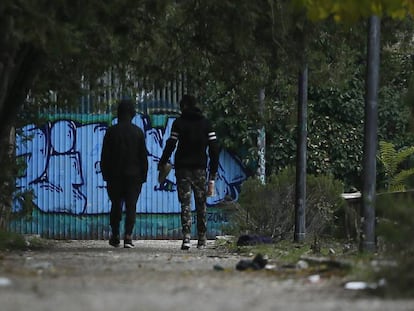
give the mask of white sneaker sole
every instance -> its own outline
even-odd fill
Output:
[[[190,247],[190,243],[183,243],[181,247],[182,250],[188,250]]]

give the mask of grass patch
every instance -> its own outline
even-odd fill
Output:
[[[0,231],[0,251],[28,250],[41,249],[50,247],[51,241],[46,240],[41,238],[37,236],[27,236],[11,232],[4,231]]]
[[[349,258],[360,259],[366,257],[367,261],[372,255],[358,253],[358,246],[355,244],[347,243],[344,241],[336,239],[321,239],[315,240],[310,238],[300,243],[295,242],[292,240],[281,240],[272,244],[261,244],[250,246],[238,246],[236,237],[223,242],[218,241],[218,245],[226,248],[228,251],[245,255],[251,253],[260,253],[268,255],[271,258],[283,262],[296,262],[303,256],[309,256]]]
[[[233,253],[252,258],[258,254],[262,254],[268,258],[270,263],[276,263],[277,269],[268,272],[282,278],[303,278],[315,274],[328,278],[332,276],[339,277],[344,284],[350,281],[362,281],[375,287],[365,290],[373,295],[390,298],[414,298],[414,273],[412,268],[413,256],[407,256],[401,259],[401,254],[385,252],[372,253],[359,251],[359,245],[332,238],[318,240],[318,247],[315,247],[315,240],[308,239],[301,243],[297,243],[292,240],[282,240],[273,244],[263,244],[251,246],[237,246],[237,238],[227,239],[223,241],[217,241],[217,245]],[[298,263],[303,259],[310,264],[307,268],[298,268]]]
[[[0,231],[0,251],[13,250],[22,250],[27,249],[27,245],[24,237],[21,235],[14,233],[2,231]]]
[[[318,274],[328,276],[338,276],[344,278],[344,280],[357,280],[373,282],[377,276],[371,262],[379,257],[379,254],[365,253],[360,253],[356,244],[351,244],[341,240],[330,238],[323,239],[316,241],[310,238],[300,243],[295,242],[292,240],[282,240],[272,244],[262,244],[250,246],[237,246],[237,238],[222,241],[218,241],[218,245],[225,248],[230,252],[245,256],[253,257],[257,254],[261,254],[267,257],[271,263],[275,263],[279,267],[290,267],[291,271],[285,271],[284,275],[293,276],[306,276],[312,274]],[[309,267],[305,269],[296,269],[297,264],[304,260],[309,263]]]

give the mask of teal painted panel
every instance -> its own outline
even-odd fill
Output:
[[[91,215],[86,216],[57,213],[44,213],[37,209],[33,211],[31,220],[14,220],[11,224],[11,229],[16,232],[21,232],[27,234],[37,234],[44,238],[61,239],[108,239],[110,235],[109,214]],[[136,223],[133,234],[135,239],[181,239],[181,229],[180,214],[137,214],[136,219]],[[229,223],[231,211],[218,208],[208,208],[207,215],[208,238],[213,239],[218,235],[222,235]],[[192,237],[196,238],[196,215],[192,212]],[[123,226],[121,226],[121,236],[123,233]],[[121,223],[124,224],[124,214]]]

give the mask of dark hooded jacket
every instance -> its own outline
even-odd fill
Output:
[[[175,169],[207,169],[207,152],[210,159],[209,166],[210,176],[215,176],[218,170],[219,156],[219,149],[216,136],[208,119],[203,116],[200,109],[196,107],[189,107],[182,111],[182,115],[174,121],[171,131],[171,135],[167,141],[166,146],[160,160],[160,166],[166,163],[177,146],[175,157]]]
[[[146,182],[148,168],[147,149],[146,149],[144,133],[139,127],[131,123],[131,116],[120,115],[117,124],[108,128],[104,137],[101,155],[101,160],[100,165],[104,181],[110,181],[125,177],[130,177],[141,183]]]

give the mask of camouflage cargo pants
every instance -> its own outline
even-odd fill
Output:
[[[181,204],[181,216],[182,232],[184,237],[190,237],[192,220],[191,217],[191,196],[193,192],[194,194],[197,221],[197,232],[199,241],[206,239],[206,233],[207,229],[206,222],[206,170],[200,169],[193,170],[185,169],[178,169],[176,173],[178,196],[179,201]]]

